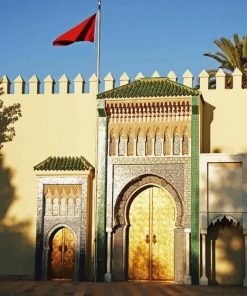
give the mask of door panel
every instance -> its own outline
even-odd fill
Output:
[[[70,230],[66,228],[61,228],[63,229],[58,230],[54,236],[52,241],[51,252],[51,278],[56,279],[73,279],[74,273],[75,251],[75,242],[74,237]]]
[[[153,209],[152,238],[152,279],[157,280],[174,280],[174,215],[174,203],[169,193],[162,189],[153,186],[152,190],[153,204]]]
[[[134,279],[149,280],[150,276],[150,246],[149,242],[150,234],[149,219],[150,221],[149,202],[149,190],[144,190],[134,199],[131,205],[129,213],[130,228],[129,229],[129,254],[128,258],[129,262],[128,275],[129,279]]]
[[[51,278],[61,278],[62,276],[62,256],[61,247],[63,238],[63,234],[62,229],[55,234],[52,241],[51,252]]]
[[[156,187],[151,187],[146,189],[136,196],[130,207],[129,216],[130,225],[129,230],[129,242],[128,273],[129,279],[142,280],[174,280],[174,229],[175,209],[173,199],[167,191]]]

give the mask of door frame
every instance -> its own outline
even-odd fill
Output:
[[[177,268],[176,263],[177,240],[176,236],[182,231],[183,233],[184,223],[184,206],[185,208],[184,200],[179,194],[175,187],[170,183],[160,176],[156,174],[143,174],[133,179],[126,184],[116,199],[114,207],[114,218],[115,222],[114,231],[115,233],[119,228],[122,235],[122,280],[128,280],[128,236],[129,223],[127,215],[128,215],[128,208],[137,191],[145,187],[151,186],[155,186],[168,191],[171,195],[174,200],[175,206],[175,217],[174,236],[175,267],[174,271],[175,281],[176,281]],[[183,259],[185,255],[183,252]],[[179,266],[181,267],[182,262]]]

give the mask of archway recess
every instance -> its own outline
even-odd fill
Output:
[[[236,218],[229,215],[220,215],[211,220],[211,222],[208,228],[206,249],[207,267],[207,275],[209,284],[224,285],[240,285],[242,286],[244,278],[245,258],[245,254],[243,229],[239,222]]]
[[[123,227],[129,224],[127,218],[126,214],[128,210],[128,206],[131,202],[134,197],[136,192],[142,188],[146,186],[156,186],[164,189],[168,191],[173,198],[176,206],[175,208],[176,212],[175,221],[175,226],[183,226],[183,213],[184,203],[182,199],[174,187],[164,179],[158,175],[143,175],[136,178],[127,184],[123,189],[119,195],[116,201],[114,209],[114,213],[115,223],[116,227]]]

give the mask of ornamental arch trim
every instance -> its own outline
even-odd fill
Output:
[[[72,227],[67,224],[61,223],[59,223],[50,228],[47,232],[45,236],[45,248],[48,249],[49,249],[49,246],[51,238],[56,232],[62,228],[66,228],[70,230],[72,233],[75,239],[76,243],[76,249],[78,249],[78,236],[76,232]]]
[[[168,191],[173,198],[176,208],[176,214],[175,225],[176,227],[184,225],[183,224],[184,204],[182,199],[174,187],[162,177],[156,175],[152,175],[148,174],[149,175],[143,175],[136,178],[130,182],[123,188],[116,201],[114,208],[114,212],[115,226],[116,228],[121,227],[128,225],[126,213],[127,208],[131,201],[134,197],[134,193],[147,186],[157,186]]]

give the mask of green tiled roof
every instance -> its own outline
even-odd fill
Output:
[[[91,164],[83,157],[82,156],[78,157],[52,157],[50,156],[45,160],[34,167],[35,172],[36,171],[83,171],[88,170],[93,168]]]
[[[102,93],[98,94],[97,99],[110,98],[130,98],[151,97],[161,97],[186,96],[190,96],[199,95],[199,91],[195,90],[191,88],[170,80],[169,78],[165,77],[158,78],[142,78],[130,83]]]

